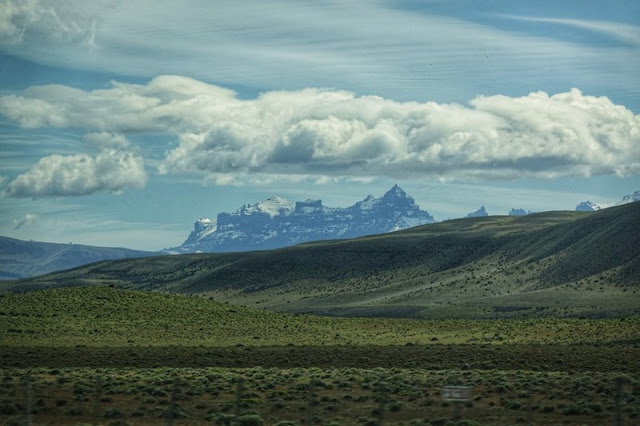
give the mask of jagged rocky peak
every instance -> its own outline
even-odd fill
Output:
[[[246,204],[233,213],[219,213],[215,222],[205,218],[197,221],[191,234],[182,246],[168,251],[181,253],[201,251],[207,252],[240,251],[277,248],[299,243],[326,239],[351,238],[367,235],[384,233],[434,222],[433,217],[426,211],[421,210],[412,197],[396,184],[379,199],[371,195],[349,207],[343,208],[332,208],[324,206],[320,199],[309,199],[292,204],[284,198],[272,197],[253,205]]]
[[[472,217],[483,217],[488,216],[488,212],[486,210],[484,204],[481,208],[474,212],[470,213],[465,217],[467,217],[471,218]]]
[[[575,211],[588,212],[601,210],[601,207],[597,204],[590,201],[585,201],[583,202],[582,202],[576,206]]]
[[[408,198],[413,199],[412,197],[408,196],[406,192],[400,187],[396,184],[391,188],[391,189],[384,194],[383,199],[387,200],[392,199],[399,199]]]

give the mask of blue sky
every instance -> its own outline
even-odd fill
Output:
[[[278,194],[292,201],[319,197],[329,206],[348,206],[370,194],[380,196],[397,182],[438,220],[460,217],[485,205],[490,214],[505,214],[512,208],[531,210],[572,209],[585,199],[609,206],[640,187],[640,4],[636,1],[473,1],[272,1],[259,3],[236,1],[87,1],[0,0],[0,234],[17,238],[155,250],[180,244],[187,236],[194,221]]]

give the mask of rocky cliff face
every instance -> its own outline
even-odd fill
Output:
[[[601,206],[597,204],[590,201],[586,201],[582,202],[576,206],[575,211],[577,211],[588,212],[601,210]]]
[[[234,213],[218,213],[217,220],[200,219],[194,224],[194,229],[182,246],[168,250],[175,253],[204,252],[245,251],[277,248],[317,240],[352,238],[367,235],[385,233],[434,222],[433,217],[426,211],[421,210],[412,197],[396,185],[380,198],[376,198],[370,195],[363,200],[347,208],[332,208],[324,206],[321,200],[309,200],[298,202],[294,205],[281,197],[272,197],[257,204],[243,206]]]

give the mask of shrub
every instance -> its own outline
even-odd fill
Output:
[[[456,426],[482,426],[481,424],[475,421],[467,419],[462,419],[456,423]]]
[[[124,417],[124,415],[119,409],[115,408],[109,408],[104,414],[104,418],[119,418]]]
[[[15,414],[17,411],[14,405],[8,402],[3,402],[5,403],[0,404],[0,414],[9,415]]]
[[[234,423],[239,426],[261,426],[264,424],[264,420],[260,416],[256,414],[248,414],[239,416]]]
[[[567,407],[563,410],[563,414],[566,415],[579,415],[581,412],[581,408],[575,405],[572,405]]]
[[[520,402],[513,400],[503,399],[502,401],[501,399],[501,404],[505,407],[509,409],[516,410],[520,409],[522,405]]]
[[[19,417],[14,417],[6,420],[3,425],[6,426],[23,426],[25,423],[23,419]]]
[[[141,417],[145,415],[145,409],[144,407],[140,407],[130,414],[134,417]]]

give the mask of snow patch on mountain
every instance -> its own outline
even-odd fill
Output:
[[[257,213],[264,213],[272,217],[290,212],[294,207],[289,201],[280,197],[274,196],[252,205],[243,206],[234,213],[238,215],[251,215]]]
[[[349,207],[343,208],[333,208],[324,206],[321,200],[309,199],[293,204],[281,197],[272,197],[252,205],[244,205],[233,213],[219,213],[216,220],[208,219],[200,219],[195,222],[193,231],[180,247],[166,250],[172,253],[242,251],[278,248],[310,241],[333,239],[352,238],[395,231],[434,222],[433,217],[426,211],[421,210],[412,197],[396,185],[380,198],[376,198],[371,195]]]
[[[583,202],[582,202],[576,206],[575,211],[588,212],[601,210],[602,207],[597,204],[590,201],[585,201]]]

